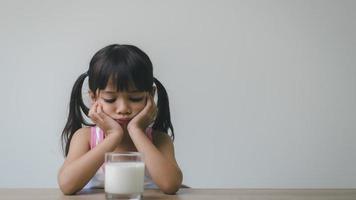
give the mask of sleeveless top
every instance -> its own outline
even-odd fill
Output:
[[[104,164],[103,164],[92,178],[87,184],[84,188],[104,188],[104,184],[105,174]],[[105,135],[103,131],[99,127],[95,126],[96,127],[91,127],[90,148],[91,149],[92,149],[102,141],[104,140]],[[144,187],[147,189],[157,189],[158,187],[152,180],[146,167],[145,166],[145,170]],[[146,134],[148,138],[152,141],[153,141],[153,137],[152,133],[153,131],[151,127],[150,127],[146,129]]]

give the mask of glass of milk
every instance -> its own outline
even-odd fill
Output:
[[[107,199],[141,199],[144,189],[144,177],[145,165],[143,161],[143,155],[138,152],[130,152],[118,153],[113,152],[105,154],[105,191]]]

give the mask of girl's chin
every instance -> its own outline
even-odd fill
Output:
[[[130,121],[121,121],[117,120],[116,119],[117,123],[119,123],[121,127],[126,128],[129,122]]]
[[[126,128],[128,123],[117,122],[119,123],[121,127]]]

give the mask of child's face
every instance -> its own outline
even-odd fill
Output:
[[[118,92],[112,85],[113,84],[108,84],[106,88],[103,90],[98,91],[93,99],[94,101],[98,101],[103,107],[104,112],[112,118],[116,120],[121,124],[122,123],[126,124],[144,108],[146,104],[147,98],[149,94],[148,92],[142,92],[138,91],[134,88],[130,88],[129,91],[122,92]]]

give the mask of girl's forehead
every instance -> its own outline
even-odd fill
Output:
[[[118,92],[138,92],[137,88],[132,83],[128,85],[128,86],[127,90],[123,91],[119,91],[119,90],[116,86],[116,84],[112,84],[114,83],[110,80],[109,80],[106,86],[103,90],[103,91]]]

